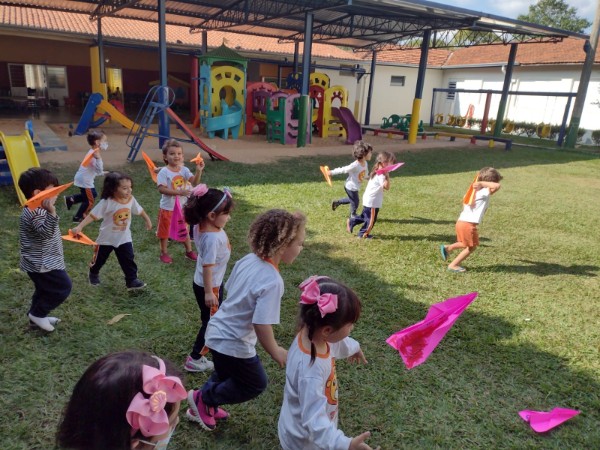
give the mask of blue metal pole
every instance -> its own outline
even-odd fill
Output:
[[[570,110],[572,98],[572,96],[569,96],[566,105],[560,130],[557,142],[557,147],[562,147],[566,132],[567,121]]]

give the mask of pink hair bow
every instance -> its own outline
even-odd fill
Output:
[[[208,192],[208,188],[206,184],[198,184],[197,186],[192,189],[192,194],[196,196],[200,197],[204,195]]]
[[[326,314],[336,312],[338,305],[338,298],[336,294],[328,293],[321,294],[319,284],[318,285],[317,280],[324,277],[319,276],[312,276],[300,284],[299,287],[302,291],[300,298],[300,304],[312,304],[317,303],[322,319]]]
[[[164,361],[157,357],[153,357],[159,361],[159,369],[145,365],[144,364],[142,370],[143,382],[143,390],[146,394],[150,394],[150,398],[146,398],[142,392],[138,392],[131,402],[126,413],[127,422],[132,426],[132,431],[139,430],[146,437],[157,436],[168,432],[170,427],[168,414],[164,410],[166,403],[173,403],[184,399],[188,396],[179,378],[174,376],[166,376]]]

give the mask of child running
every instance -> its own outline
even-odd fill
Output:
[[[475,193],[472,205],[465,202],[462,211],[455,226],[457,238],[457,242],[450,245],[440,245],[440,252],[443,260],[446,261],[452,251],[458,249],[463,249],[448,266],[447,270],[452,272],[459,273],[467,271],[460,264],[473,253],[479,244],[478,226],[482,221],[484,215],[489,205],[490,197],[492,195],[500,189],[500,182],[503,178],[497,170],[492,167],[484,167],[478,173],[477,180],[471,185]]]
[[[359,205],[359,191],[365,175],[368,171],[368,162],[371,158],[373,149],[371,145],[361,140],[356,140],[353,149],[353,154],[355,161],[349,165],[328,171],[330,176],[341,174],[348,174],[344,187],[347,197],[332,201],[332,210],[336,210],[341,205],[346,204],[350,204],[350,216],[355,216]]]
[[[380,152],[377,156],[375,165],[370,174],[368,183],[363,196],[363,209],[360,216],[350,217],[347,221],[347,231],[352,234],[353,228],[359,224],[363,224],[358,233],[358,237],[368,239],[372,238],[371,232],[377,220],[378,214],[383,202],[383,190],[389,190],[390,186],[389,173],[377,174],[377,171],[391,165],[396,163],[396,158],[392,153],[386,152]]]
[[[157,236],[160,241],[160,261],[166,264],[171,264],[173,260],[167,251],[171,219],[175,204],[175,197],[178,196],[181,207],[183,208],[187,199],[191,192],[190,183],[193,187],[199,183],[204,166],[204,162],[200,159],[196,165],[196,171],[194,175],[184,164],[184,157],[183,150],[179,142],[174,139],[169,139],[164,144],[162,150],[164,163],[168,164],[160,170],[157,176],[157,182],[158,190],[161,194],[160,206],[157,229]],[[185,252],[185,257],[193,261],[197,261],[197,254],[192,249],[191,241],[188,236],[184,242]]]
[[[326,277],[313,276],[306,280],[299,286],[302,291],[300,298],[299,325],[300,331],[289,349],[286,371],[286,379],[283,402],[278,424],[278,432],[281,446],[285,450],[308,449],[371,449],[364,441],[370,436],[370,432],[365,432],[354,438],[348,437],[338,428],[338,387],[335,360],[348,358],[350,362],[367,363],[359,343],[348,336],[360,316],[361,304],[356,294],[349,288],[338,282]]]
[[[193,189],[190,197],[184,209],[185,220],[190,226],[194,227],[193,234],[198,256],[193,283],[193,290],[200,310],[201,324],[193,348],[184,365],[185,370],[192,372],[200,372],[213,369],[215,365],[205,357],[208,350],[205,346],[205,333],[210,317],[216,313],[222,301],[223,293],[222,284],[227,266],[231,253],[231,248],[227,235],[223,229],[229,220],[231,211],[233,207],[233,201],[229,192],[226,188],[222,191],[217,189],[209,188],[204,184],[200,184]]]
[[[63,413],[56,437],[57,443],[60,447],[76,450],[165,450],[179,422],[178,414],[181,402],[187,395],[176,369],[169,362],[143,352],[133,351],[125,351],[107,355],[96,361],[86,370],[75,386],[71,397]]]
[[[20,269],[28,274],[34,285],[34,290],[28,315],[30,323],[45,331],[51,332],[60,319],[47,315],[54,309],[64,302],[71,292],[72,283],[65,269],[62,241],[59,226],[59,217],[56,212],[55,204],[56,196],[44,200],[39,208],[30,210],[27,206],[23,207],[19,222],[20,258]],[[45,190],[59,185],[57,178],[52,172],[41,168],[31,168],[21,174],[18,181],[19,187],[27,199],[31,198]]]
[[[77,226],[70,231],[77,236],[89,223],[102,218],[102,222],[94,251],[94,256],[90,265],[89,274],[89,281],[92,286],[99,286],[101,282],[99,273],[110,255],[114,251],[125,277],[126,286],[128,290],[142,289],[147,285],[137,277],[137,266],[134,260],[134,253],[130,228],[132,215],[140,215],[145,221],[147,231],[153,228],[150,218],[132,195],[133,181],[128,175],[118,172],[110,172],[105,178],[100,201],[85,219]]]
[[[74,185],[80,188],[80,194],[64,197],[65,204],[69,211],[74,204],[80,203],[80,207],[73,217],[73,222],[81,222],[87,215],[94,205],[97,194],[94,183],[95,177],[104,174],[101,152],[108,150],[107,138],[103,131],[95,130],[90,130],[87,136],[87,142],[91,147],[84,160],[92,154],[90,162],[86,165],[81,164],[74,178]]]
[[[288,351],[280,346],[274,338],[272,324],[279,324],[281,299],[284,291],[284,284],[279,271],[279,263],[291,264],[302,250],[305,237],[305,216],[300,213],[292,213],[276,209],[267,211],[256,218],[249,230],[248,238],[252,251],[236,263],[225,286],[227,297],[218,311],[209,321],[205,338],[212,355],[215,369],[208,381],[198,390],[188,391],[188,403],[187,418],[200,424],[203,429],[211,431],[216,428],[216,420],[228,418],[228,413],[221,409],[220,405],[246,402],[256,397],[266,389],[268,380],[255,348],[257,340],[279,366],[284,367]]]

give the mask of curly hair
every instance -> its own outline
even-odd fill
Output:
[[[496,182],[496,183],[503,179],[501,175],[495,168],[491,167],[484,167],[479,171],[478,176],[478,180],[481,181]]]
[[[253,252],[259,257],[264,259],[271,258],[281,250],[289,245],[296,237],[299,231],[305,226],[306,220],[306,216],[300,212],[291,213],[287,211],[279,209],[272,209],[258,216],[251,225],[248,235],[248,241]]]
[[[355,159],[359,159],[359,160],[364,158],[370,153],[373,151],[373,147],[369,144],[361,140],[358,140],[354,142],[353,151],[353,155]]]

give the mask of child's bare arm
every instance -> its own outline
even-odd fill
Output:
[[[196,186],[200,181],[205,165],[204,161],[202,160],[196,164],[196,170],[194,175],[192,179],[187,180],[191,182],[193,186]]]
[[[152,223],[150,218],[146,212],[144,211],[142,211],[140,215],[144,220],[145,222],[146,228],[147,230],[151,230],[152,228]]]
[[[94,221],[94,217],[90,214],[88,214],[76,227],[71,230],[74,235],[78,235],[83,229],[86,226]]]
[[[159,185],[158,188],[159,193],[166,195],[174,196],[177,195],[184,196],[188,196],[190,192],[190,190],[186,189],[179,190],[171,189],[163,185]]]
[[[478,181],[473,184],[473,188],[477,191],[483,188],[487,188],[490,190],[490,194],[493,194],[499,190],[501,186],[500,183],[495,182],[483,181]]]
[[[254,327],[258,340],[267,353],[278,363],[280,367],[284,367],[287,359],[287,350],[280,346],[279,346],[274,337],[272,326],[265,324],[254,324]]]

